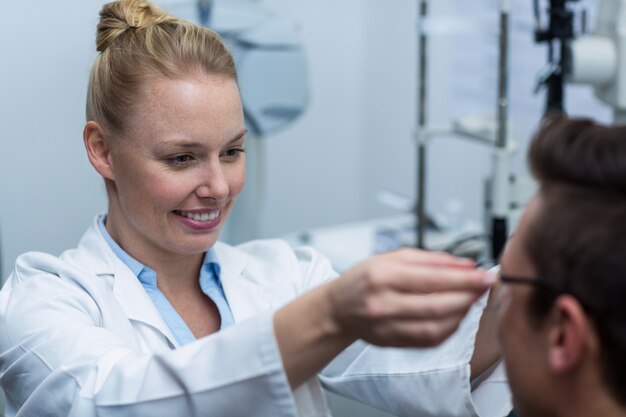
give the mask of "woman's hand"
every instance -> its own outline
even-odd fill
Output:
[[[426,252],[413,249],[403,249],[367,259],[344,273],[337,279],[310,291],[279,310],[274,317],[275,332],[286,372],[292,387],[295,388],[321,370],[325,365],[358,338],[380,346],[411,347],[429,347],[439,344],[454,332],[474,301],[490,287],[496,277],[481,270],[477,270],[473,262],[441,253]]]
[[[341,333],[381,346],[410,347],[426,347],[438,345],[454,332],[472,304],[491,286],[494,276],[476,268],[473,262],[442,253],[426,252],[413,249],[403,249],[371,258],[359,264],[328,285],[328,289],[334,320]]]

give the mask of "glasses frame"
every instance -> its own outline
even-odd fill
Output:
[[[551,282],[541,278],[523,277],[509,275],[500,273],[500,281],[505,284],[522,285],[528,285],[545,290],[557,295],[565,294],[567,292],[557,288],[557,286]]]
[[[575,298],[585,311],[592,316],[597,316],[593,313],[597,311],[597,310],[591,306],[588,302],[576,294],[568,290],[564,290],[559,288],[553,283],[542,278],[522,277],[499,273],[501,284],[524,285],[528,285],[548,292],[555,298],[561,295],[569,295]]]

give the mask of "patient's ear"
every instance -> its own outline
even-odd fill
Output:
[[[114,178],[113,172],[110,159],[109,140],[103,128],[96,121],[90,121],[86,123],[83,132],[83,139],[89,160],[98,173],[104,177],[104,178],[113,180]]]
[[[568,372],[577,366],[584,358],[590,347],[590,342],[595,339],[592,323],[580,304],[573,296],[567,295],[560,295],[555,301],[549,321],[550,328],[548,334],[548,365],[551,371],[559,374]]]

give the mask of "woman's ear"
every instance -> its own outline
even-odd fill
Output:
[[[106,135],[104,130],[96,121],[90,121],[86,123],[83,132],[83,138],[88,157],[90,162],[97,172],[106,179],[114,180],[114,178],[110,155],[110,147],[109,140]]]
[[[550,369],[553,373],[563,374],[575,368],[583,361],[586,354],[589,353],[590,344],[594,338],[593,329],[588,317],[580,304],[573,296],[567,295],[561,295],[555,301],[552,314],[554,315],[550,321],[551,328],[548,335],[548,346],[549,354],[548,361]]]

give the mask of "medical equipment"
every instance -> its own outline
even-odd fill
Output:
[[[539,0],[534,0],[537,25],[536,38],[537,42],[549,42],[549,63],[540,76],[540,82],[548,86],[548,93],[546,110],[565,110],[563,104],[565,83],[592,85],[596,97],[613,108],[613,119],[615,123],[626,123],[626,36],[626,0],[600,0],[598,3],[596,25],[592,33],[586,33],[586,11],[582,9],[580,33],[576,34],[576,20],[570,4],[579,0],[551,0],[549,10],[550,21],[547,29],[542,29],[539,14]],[[555,44],[559,53],[555,55]]]
[[[418,85],[418,116],[416,133],[417,149],[417,175],[416,230],[416,246],[419,248],[425,248],[426,208],[426,142],[427,138],[426,121],[427,93],[426,89],[427,85],[427,52],[428,38],[423,26],[428,14],[428,0],[421,0],[419,6],[419,11],[418,22],[420,23],[418,61],[418,74],[419,78]]]
[[[510,154],[507,145],[509,139],[508,124],[508,74],[509,34],[509,21],[511,8],[510,0],[500,0],[499,56],[498,79],[497,120],[497,133],[493,157],[494,162],[493,169],[493,181],[491,219],[491,259],[497,261],[504,247],[508,234],[508,224],[507,217],[509,209],[510,181]]]
[[[548,43],[548,64],[541,72],[538,80],[537,91],[544,85],[547,90],[545,113],[564,110],[564,93],[565,73],[569,70],[571,63],[569,49],[569,44],[574,35],[574,14],[568,4],[578,0],[550,0],[550,5],[548,9],[549,21],[547,27],[542,26],[540,11],[539,0],[533,0],[534,12],[536,25],[535,38],[536,43]]]
[[[211,16],[213,7],[213,0],[197,0],[197,9],[198,13],[199,23],[204,26],[208,26],[211,20]]]
[[[571,63],[565,76],[568,82],[580,84],[588,84],[594,87],[596,97],[613,107],[613,122],[621,124],[626,123],[626,0],[600,0],[597,12],[596,26],[593,33],[582,34],[569,42],[568,52],[571,58]]]
[[[305,53],[299,38],[295,24],[281,18],[260,4],[246,0],[198,0],[199,20],[219,33],[232,52],[238,71],[238,78],[248,130],[256,135],[263,136],[280,130],[289,125],[303,113],[308,104],[308,77]]]
[[[486,123],[488,126],[487,132],[477,132],[472,123],[467,124],[467,119],[455,121],[455,133],[493,146],[493,172],[486,204],[486,208],[490,217],[488,228],[491,234],[490,258],[497,261],[508,236],[508,220],[511,205],[512,185],[510,171],[510,161],[513,148],[510,144],[511,140],[508,124],[508,69],[510,0],[501,0],[499,4],[499,46],[497,107],[495,124],[486,119],[477,124],[479,130],[483,131]],[[426,223],[425,180],[426,142],[429,136],[441,133],[427,127],[426,112],[427,95],[426,86],[428,80],[426,75],[427,37],[425,22],[427,18],[428,6],[427,0],[421,0],[419,14],[419,32],[420,40],[418,92],[418,120],[416,134],[418,157],[416,219],[416,246],[423,249]]]
[[[197,9],[199,22],[218,32],[233,54],[238,73],[238,78],[247,129],[249,133],[246,146],[248,175],[245,188],[238,198],[238,203],[234,208],[222,238],[231,243],[239,243],[263,236],[262,221],[265,194],[265,138],[289,126],[302,115],[308,106],[309,94],[307,65],[305,53],[295,24],[279,16],[256,2],[248,0],[197,0]]]

